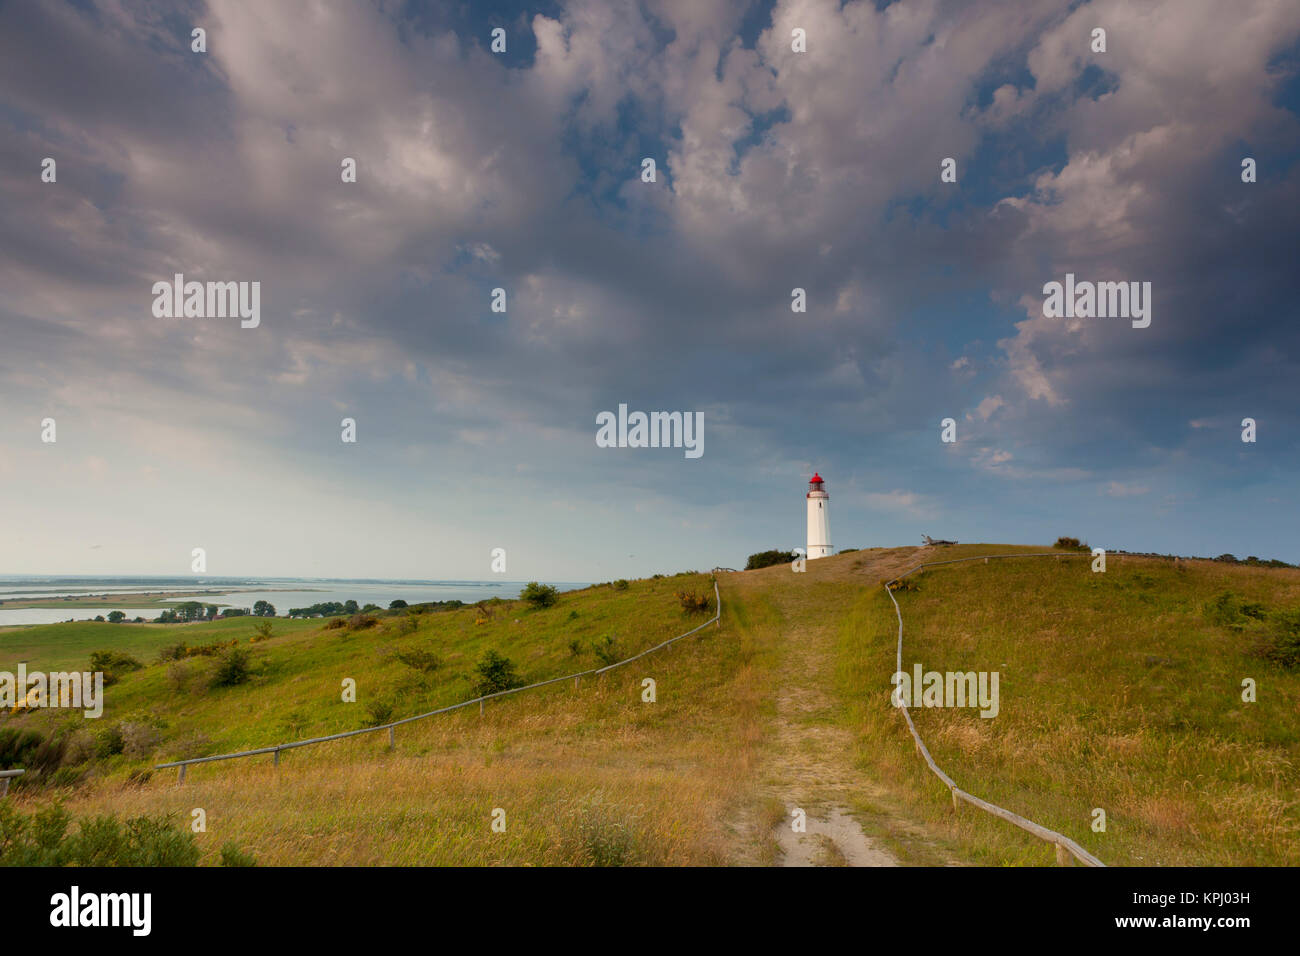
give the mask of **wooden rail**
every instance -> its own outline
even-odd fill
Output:
[[[11,779],[18,777],[25,773],[25,769],[13,769],[0,771],[0,799],[7,795],[9,788]]]
[[[389,734],[389,747],[395,746],[395,727],[478,704],[482,714],[487,701],[571,680],[578,686],[579,679],[586,676],[598,676],[637,660],[698,632],[711,624],[720,623],[721,606],[718,585],[715,578],[715,616],[689,631],[664,641],[636,655],[600,668],[595,668],[475,698],[425,713],[370,727],[238,752],[170,762],[156,765],[154,769],[178,768],[178,782],[183,782],[189,765],[270,754],[274,755],[274,764],[278,767],[281,752],[301,747],[387,730]]]
[[[918,751],[934,774],[950,789],[955,810],[960,799],[1009,822],[1055,846],[1057,863],[1069,864],[1071,856],[1084,865],[1092,867],[1105,867],[1104,863],[1067,837],[1005,809],[974,796],[960,788],[935,762],[916,729],[907,706],[904,702],[900,707]],[[924,568],[972,561],[1024,557],[1091,557],[1091,553],[1059,552],[1038,552],[1032,553],[978,556],[919,564],[886,583],[885,588],[895,608],[898,621],[898,634],[896,672],[902,672],[902,651],[903,623],[899,606],[889,585],[899,581],[911,574]]]

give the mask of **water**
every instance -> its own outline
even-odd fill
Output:
[[[225,595],[206,594],[192,599],[220,607],[251,608],[257,600],[266,600],[275,606],[278,616],[285,616],[291,608],[308,607],[317,603],[356,600],[361,607],[370,602],[386,609],[392,600],[403,599],[409,604],[431,601],[461,600],[468,604],[493,597],[516,598],[522,589],[523,582],[356,580],[269,578],[265,579],[124,577],[34,577],[0,576],[0,603],[24,597],[53,597],[147,592],[164,601],[167,594],[188,593],[212,589],[232,589]],[[106,617],[111,610],[122,610],[129,620],[139,615],[147,620],[157,617],[163,608],[143,602],[141,607],[64,607],[9,609],[0,604],[0,626],[41,624]],[[561,590],[584,586],[586,584],[554,582]]]

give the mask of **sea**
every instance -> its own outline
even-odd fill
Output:
[[[306,578],[154,577],[0,576],[0,627],[88,620],[121,609],[130,620],[138,616],[150,620],[158,616],[168,595],[215,592],[191,599],[220,607],[251,608],[257,600],[265,600],[274,605],[278,616],[286,616],[291,608],[307,607],[322,602],[355,600],[361,606],[372,603],[384,608],[398,598],[410,604],[432,601],[461,600],[469,604],[492,597],[517,598],[525,582],[430,580],[324,579]],[[96,596],[144,593],[149,594],[133,607],[93,606],[31,608],[8,608],[4,605],[21,598]],[[588,586],[578,582],[546,582],[564,590]]]

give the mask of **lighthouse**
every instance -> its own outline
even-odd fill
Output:
[[[813,559],[833,555],[829,529],[829,520],[828,511],[829,495],[823,488],[823,479],[815,472],[809,484],[809,490],[806,496],[807,502],[807,559]]]

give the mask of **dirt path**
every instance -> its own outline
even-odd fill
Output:
[[[817,586],[841,582],[869,588],[917,563],[914,548],[862,553],[859,559],[837,558],[800,576],[795,587],[771,587],[770,575],[794,573],[786,566],[729,578],[741,598],[767,596],[779,615],[781,657],[769,749],[760,772],[760,803],[767,805],[760,822],[748,821],[747,831],[768,848],[763,859],[746,858],[744,862],[794,866],[898,866],[901,861],[880,839],[867,835],[851,807],[865,803],[873,807],[873,828],[932,846],[929,833],[901,814],[888,793],[853,764],[853,734],[837,720],[842,702],[835,693],[837,645],[841,620],[838,614],[824,612],[826,595]],[[802,833],[794,829],[797,809],[805,814]]]

